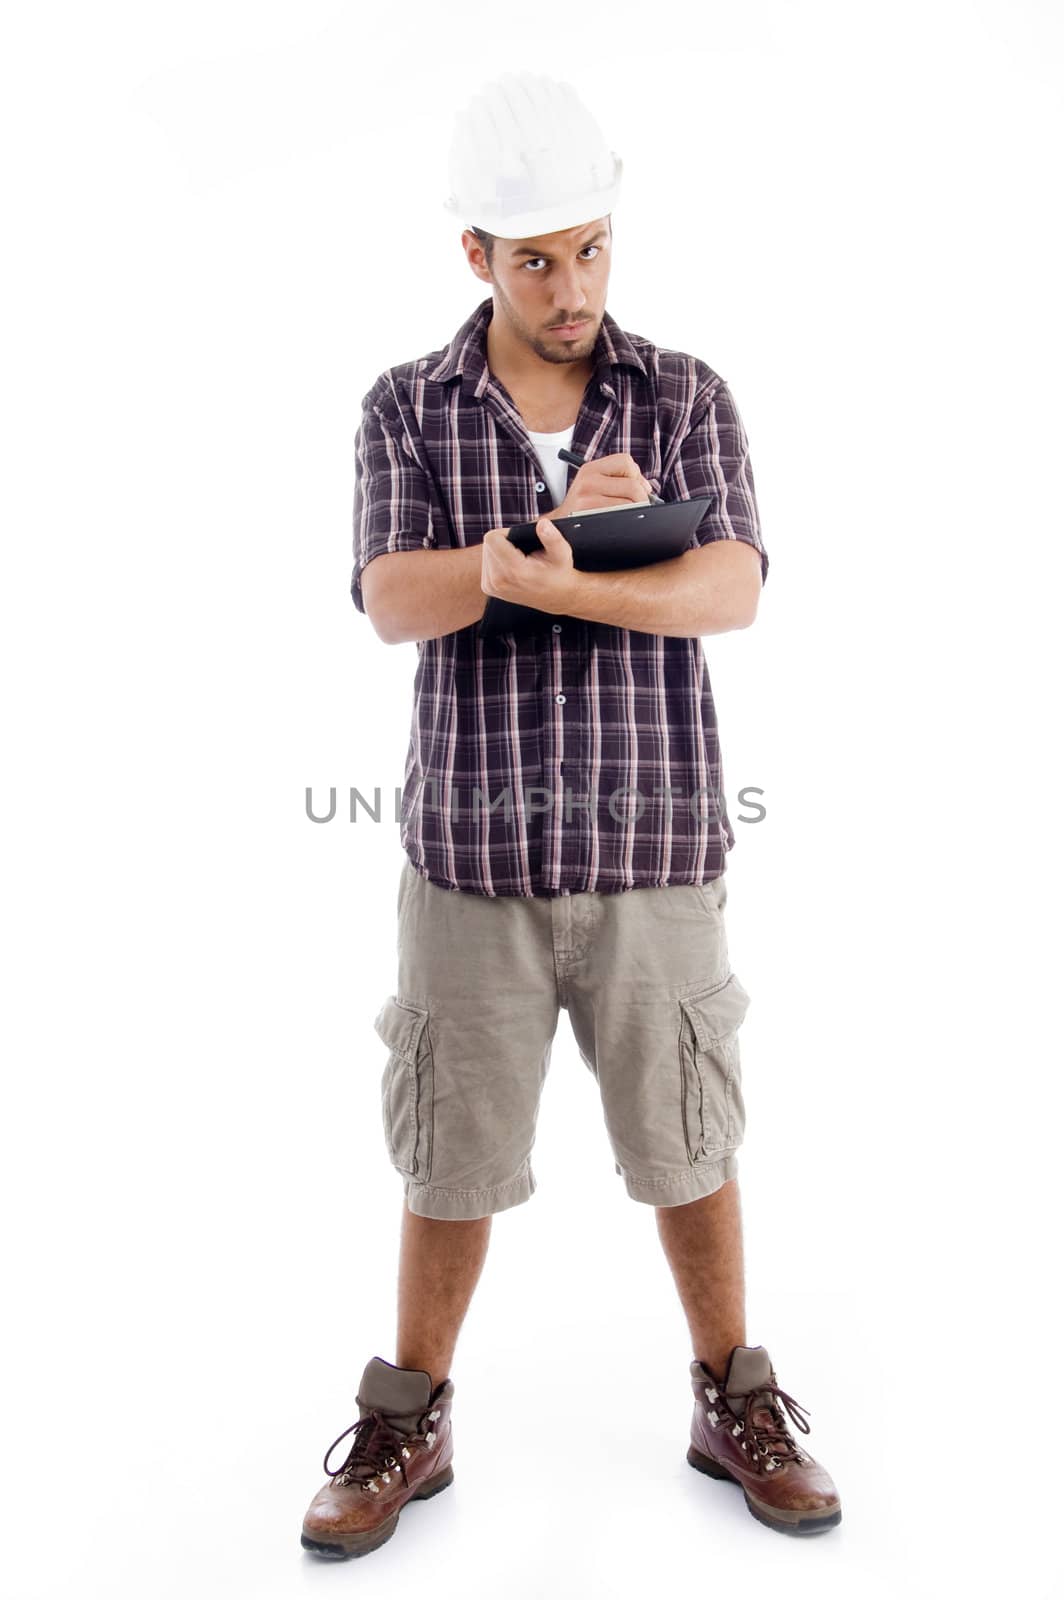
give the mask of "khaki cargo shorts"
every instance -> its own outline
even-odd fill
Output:
[[[530,1161],[541,1096],[561,1007],[567,1010],[581,1059],[597,1081],[616,1169],[633,1199],[658,1206],[682,1204],[711,1193],[736,1174],[745,1121],[737,1033],[750,999],[729,965],[724,918],[727,890],[723,875],[704,886],[682,885],[528,898],[455,892],[433,884],[404,856],[398,895],[398,981],[373,1023],[388,1052],[382,1079],[382,1116],[389,1159],[403,1178],[407,1207],[416,1214],[443,1219],[475,1219],[525,1202],[537,1188]]]

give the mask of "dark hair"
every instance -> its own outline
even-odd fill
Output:
[[[488,268],[492,268],[494,248],[496,241],[496,236],[474,225],[470,225],[470,230],[483,246]],[[608,217],[610,238],[612,239],[612,213]]]
[[[471,224],[470,230],[481,243],[483,247],[488,267],[491,268],[493,261],[493,256],[496,236]]]

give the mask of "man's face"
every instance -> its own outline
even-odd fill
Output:
[[[475,273],[492,284],[496,313],[503,316],[513,334],[532,348],[545,361],[562,366],[585,360],[593,349],[605,308],[612,246],[611,224],[608,216],[589,223],[532,238],[513,239],[497,238],[490,272],[485,263],[477,239],[467,231],[462,238],[477,250],[470,258]],[[581,323],[575,336],[558,331],[563,323]]]

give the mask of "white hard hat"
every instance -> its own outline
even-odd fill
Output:
[[[610,214],[617,200],[622,170],[622,160],[607,147],[598,126],[569,84],[527,72],[507,73],[475,94],[456,120],[449,162],[450,195],[443,208],[464,226],[475,226],[503,238],[526,238],[578,226]]]

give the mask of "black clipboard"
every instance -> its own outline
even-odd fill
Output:
[[[715,497],[706,496],[671,502],[628,506],[620,509],[579,513],[551,520],[572,546],[574,566],[580,570],[600,571],[636,568],[677,557],[690,545],[692,536]],[[506,631],[524,632],[548,626],[560,618],[545,611],[489,596],[478,627],[479,637],[491,637]],[[526,555],[543,548],[533,521],[510,526],[507,539]]]

